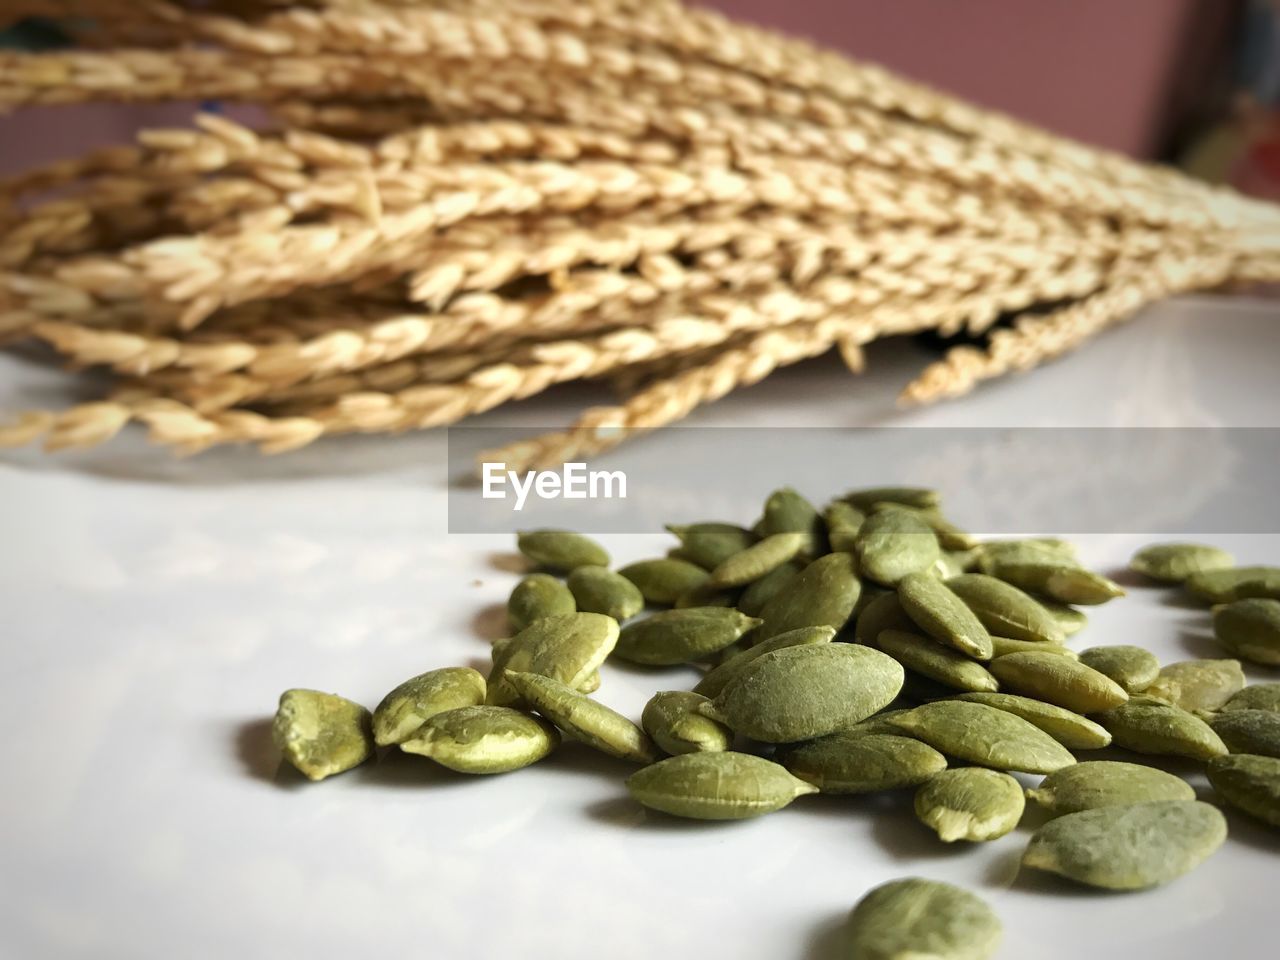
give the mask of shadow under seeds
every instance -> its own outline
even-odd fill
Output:
[[[491,604],[480,609],[472,618],[470,624],[472,632],[476,637],[489,643],[508,637],[512,632],[508,621],[506,607],[502,604]]]
[[[1177,639],[1181,648],[1196,658],[1205,658],[1212,659],[1227,656],[1226,652],[1210,631],[1184,628],[1179,630]]]
[[[283,762],[272,738],[272,717],[262,717],[236,724],[233,730],[233,739],[235,752],[245,772],[252,778],[282,786],[291,786],[307,781],[305,777],[288,764]]]
[[[806,941],[801,956],[803,960],[844,960],[849,954],[847,927],[847,914],[842,913],[826,918],[814,931]]]
[[[395,747],[378,751],[374,758],[351,771],[349,775],[359,780],[362,786],[395,789],[437,789],[475,785],[477,776],[451,770],[427,758],[406,753]]]
[[[679,817],[646,808],[624,793],[619,796],[589,804],[585,809],[587,816],[596,821],[610,826],[659,832],[684,833],[704,833],[708,830],[730,830],[751,820],[704,820]]]
[[[490,553],[487,558],[488,564],[497,571],[522,575],[532,572],[533,568],[528,560],[521,553]]]
[[[1150,579],[1125,566],[1110,569],[1103,572],[1105,576],[1127,590],[1149,590],[1160,587]]]
[[[975,844],[959,842],[942,843],[933,831],[917,819],[911,809],[884,811],[872,821],[871,834],[873,838],[886,853],[895,860],[903,862],[956,858],[975,851]]]

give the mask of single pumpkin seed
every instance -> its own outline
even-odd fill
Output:
[[[735,525],[716,523],[700,523],[684,526],[668,525],[667,529],[680,540],[680,558],[698,565],[708,570],[712,570],[730,556],[752,545],[759,538],[753,533]]]
[[[892,723],[950,757],[993,769],[1034,773],[1048,773],[1076,762],[1067,749],[1034,725],[1010,713],[984,704],[959,700],[940,700],[920,706],[892,719]]]
[[[723,752],[728,750],[732,741],[732,732],[724,725],[697,712],[697,707],[709,701],[706,697],[687,691],[664,691],[654,695],[645,706],[641,720],[641,725],[662,751],[670,755],[700,752]]]
[[[949,521],[935,508],[918,508],[887,501],[880,501],[872,505],[872,513],[893,509],[904,511],[911,514],[933,530],[943,550],[950,551],[963,551],[975,548],[979,543],[977,538]]]
[[[1144,692],[1144,696],[1165,701],[1188,711],[1216,711],[1245,686],[1245,678],[1239,661],[1231,659],[1182,661],[1165,666]]]
[[[596,542],[581,534],[562,530],[538,530],[520,532],[517,537],[517,545],[520,552],[540,566],[556,571],[566,573],[583,566],[608,566],[610,559],[608,552]]]
[[[855,550],[861,572],[870,579],[885,586],[896,586],[901,579],[911,573],[927,573],[940,557],[941,551],[936,535],[928,525],[905,511],[886,510],[869,516],[862,526],[856,539]]]
[[[1029,538],[1012,540],[993,540],[982,542],[977,565],[980,572],[991,576],[998,566],[1008,563],[1049,563],[1073,566],[1079,566],[1074,546],[1065,541],[1049,538]]]
[[[1036,726],[1064,746],[1072,750],[1100,749],[1109,745],[1112,739],[1111,734],[1097,723],[1077,713],[1049,703],[1012,694],[975,692],[958,695],[957,699],[984,704],[1011,713]]]
[[[1280,599],[1245,599],[1230,603],[1215,611],[1213,624],[1215,636],[1234,655],[1251,662],[1267,666],[1280,666]]]
[[[655,744],[643,730],[621,714],[556,680],[541,675],[508,671],[505,676],[522,700],[567,735],[613,757],[643,764],[654,762],[658,756]]]
[[[1206,770],[1208,780],[1218,794],[1232,806],[1274,827],[1280,828],[1280,759],[1239,754],[1216,758],[1208,763]]]
[[[508,772],[527,766],[543,758],[558,745],[560,738],[555,728],[544,720],[504,706],[481,705],[459,708],[435,715],[420,727],[413,737],[401,743],[400,748],[405,752],[427,757],[455,771],[472,774],[492,774]]]
[[[1232,753],[1250,754],[1275,758],[1280,758],[1280,713],[1264,710],[1235,710],[1218,714],[1208,722]]]
[[[943,770],[919,788],[915,796],[914,805],[916,815],[924,824],[934,830],[942,841],[949,843],[959,840],[978,842],[993,840],[1005,835],[1016,827],[1024,811],[1025,801],[1021,785],[1010,774],[977,767]]]
[[[684,560],[668,558],[658,558],[635,562],[619,569],[618,573],[634,584],[648,603],[661,606],[671,606],[682,596],[706,581],[709,575],[702,567]]]
[[[638,588],[628,579],[615,572],[599,566],[588,566],[576,569],[568,575],[567,584],[575,599],[578,609],[584,612],[598,613],[621,621],[637,615],[644,608],[644,597]]]
[[[546,617],[576,613],[577,608],[573,595],[565,584],[553,576],[543,573],[535,573],[523,578],[512,591],[507,604],[508,621],[515,632],[522,630],[534,621]]]
[[[1073,636],[1083,630],[1088,622],[1087,614],[1067,604],[1043,598],[1037,598],[1047,613],[1058,625],[1068,637]]]
[[[874,889],[862,898],[851,913],[848,924],[849,960],[989,960],[998,948],[1002,934],[1000,922],[985,902],[970,892],[942,882],[917,878],[890,881]]]
[[[746,648],[708,672],[694,688],[694,692],[707,698],[712,699],[717,696],[751,663],[768,653],[794,646],[828,643],[834,638],[836,630],[829,626],[802,627],[779,634],[759,644]]]
[[[372,756],[374,747],[369,710],[360,705],[337,695],[303,689],[289,689],[281,695],[272,726],[273,741],[287,761],[311,780],[317,781],[353,768]]]
[[[1211,805],[1196,801],[1162,801],[1123,806],[1111,806],[1071,813],[1050,821],[1035,832],[1022,859],[1024,866],[1051,872],[1090,886],[1115,890],[1136,890],[1162,885],[1194,869],[1221,846],[1228,832],[1223,814]]]
[[[1189,783],[1177,776],[1149,766],[1115,761],[1090,761],[1079,763],[1047,775],[1037,788],[1025,791],[1028,797],[1055,816],[1091,809],[1160,801],[1190,801],[1195,799],[1195,792]]]
[[[1221,739],[1206,723],[1191,713],[1161,701],[1138,697],[1120,706],[1097,715],[1094,719],[1112,734],[1113,745],[1143,754],[1185,757],[1205,761],[1229,752]]]
[[[780,761],[793,774],[829,794],[854,794],[911,787],[922,783],[946,768],[946,760],[942,754],[922,742],[901,735],[901,731],[891,734],[861,732],[856,727],[851,731],[841,731],[803,743],[781,753]]]
[[[771,535],[726,559],[711,572],[707,585],[712,588],[719,589],[743,586],[753,582],[794,558],[811,542],[811,534],[793,532],[784,532]]]
[[[853,552],[857,534],[866,518],[865,512],[844,501],[836,500],[829,504],[823,512],[823,519],[826,527],[830,549],[834,552]]]
[[[493,662],[486,697],[486,704],[504,706],[518,702],[518,696],[503,677],[504,671],[535,673],[550,677],[575,688],[582,686],[596,670],[614,648],[619,636],[618,623],[610,617],[594,613],[575,613],[537,620],[508,641],[493,645]]]
[[[782,564],[749,585],[740,595],[737,604],[739,610],[751,616],[759,616],[770,601],[784,591],[789,590],[796,577],[804,569],[804,564],[796,560]]]
[[[896,630],[885,630],[878,635],[876,647],[899,661],[903,666],[952,689],[964,691],[994,691],[999,687],[996,678],[981,664],[950,648],[943,646],[935,640],[915,633]]]
[[[767,498],[757,531],[764,538],[783,533],[799,533],[805,536],[802,551],[808,556],[816,556],[826,552],[825,529],[822,519],[815,507],[794,489],[787,487],[775,491]]]
[[[875,487],[850,491],[840,498],[865,512],[870,512],[877,503],[893,503],[921,509],[937,508],[941,501],[940,495],[936,490],[910,487]]]
[[[1064,630],[1042,604],[1020,589],[999,579],[983,574],[970,573],[950,578],[945,583],[968,607],[991,634],[1018,640],[1062,644],[1066,636]]]
[[[433,715],[460,707],[484,704],[486,692],[485,678],[479,673],[471,668],[454,667],[434,670],[414,677],[399,685],[384,697],[372,715],[372,729],[377,746],[385,746],[399,743],[413,735],[420,726]]]
[[[759,643],[784,632],[807,626],[830,626],[839,632],[852,614],[861,590],[861,583],[855,572],[853,557],[848,554],[836,553],[824,556],[811,563],[781,592],[768,602],[760,615],[765,623],[751,636],[752,643]]]
[[[1184,581],[1184,587],[1192,596],[1210,604],[1230,603],[1238,600],[1255,598],[1280,599],[1280,568],[1269,566],[1253,566],[1208,570],[1193,574]]]
[[[614,652],[618,657],[635,663],[656,666],[673,665],[703,659],[729,646],[761,622],[729,607],[695,607],[661,612],[627,625],[621,632]]]
[[[1145,648],[1129,645],[1109,645],[1089,648],[1080,653],[1080,662],[1110,678],[1130,695],[1141,693],[1154,682],[1160,671],[1159,660]]]
[[[1124,595],[1124,591],[1119,585],[1102,575],[1075,565],[1051,562],[1016,563],[1001,561],[994,565],[989,573],[1027,592],[1042,595],[1061,602],[1073,604],[1097,605]]]
[[[1056,644],[1018,640],[992,635],[993,660],[1009,654],[1026,652],[1045,653],[1078,661],[1079,657],[1075,650]]]
[[[1160,543],[1147,546],[1135,553],[1130,562],[1130,569],[1154,580],[1165,583],[1182,583],[1193,574],[1232,567],[1235,562],[1231,554],[1216,547],[1193,543]]]
[[[777,763],[756,756],[732,752],[699,752],[675,756],[641,769],[627,778],[626,785],[633,797],[646,807],[677,816],[711,820],[733,820],[751,818],[783,808],[799,796],[817,792],[817,788],[793,776]]]
[[[726,724],[736,732],[767,743],[788,743],[812,739],[848,727],[886,707],[898,694],[904,677],[901,665],[881,652],[860,645],[823,643],[789,647],[762,655],[746,665],[713,701],[700,707],[700,712]]]
[[[1231,697],[1222,707],[1222,711],[1245,710],[1259,709],[1280,712],[1280,683],[1267,683],[1246,686],[1243,690]]]
[[[873,598],[858,615],[854,627],[854,638],[857,643],[875,647],[880,632],[891,629],[912,631],[918,628],[902,607],[897,592],[890,590],[881,593]]]
[[[993,651],[990,634],[967,604],[944,583],[927,573],[917,573],[904,576],[898,584],[898,596],[903,609],[919,628],[938,641],[970,657],[982,660],[990,659]]]
[[[989,668],[1005,690],[1045,701],[1078,713],[1090,713],[1113,708],[1127,701],[1128,695],[1115,681],[1078,661],[1045,652],[1010,653],[992,661]]]

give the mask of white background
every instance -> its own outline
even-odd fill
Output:
[[[0,452],[0,955],[8,957],[183,958],[386,955],[440,958],[820,960],[841,956],[837,929],[853,903],[875,883],[910,874],[950,880],[982,893],[1006,923],[1002,958],[1260,957],[1273,951],[1280,835],[1232,815],[1229,844],[1194,874],[1155,892],[1101,895],[1016,869],[1035,814],[1017,832],[990,844],[944,846],[912,818],[909,795],[802,798],[788,809],[751,822],[706,825],[647,814],[629,800],[621,782],[631,768],[571,744],[537,767],[502,777],[467,778],[401,754],[316,785],[279,766],[267,729],[278,692],[294,685],[336,691],[370,706],[407,676],[446,664],[487,665],[488,642],[504,630],[500,607],[516,579],[510,538],[446,534],[443,432],[328,442],[277,460],[231,450],[175,462],[131,435],[97,452],[47,457],[36,451]],[[697,414],[694,424],[841,426],[954,425],[1274,426],[1279,413],[1277,304],[1199,299],[1164,306],[1047,369],[990,385],[968,399],[922,411],[896,412],[892,397],[929,356],[908,343],[873,346],[870,373],[855,380],[830,360],[797,367]],[[1203,615],[1166,591],[1139,588],[1100,611],[1073,644],[1142,643],[1167,661],[1216,653]],[[635,718],[653,690],[691,686],[693,670],[650,672],[607,665],[599,698]],[[36,364],[0,357],[0,401],[8,408],[65,401],[65,378]],[[557,423],[600,394],[572,387],[489,418],[490,422]],[[1083,539],[1085,559],[1110,572],[1146,538],[1115,534]],[[604,538],[619,563],[661,553],[670,541],[660,535]],[[1280,536],[1218,537],[1244,561],[1277,562]],[[798,467],[795,486],[819,502],[840,490],[814,489]],[[663,437],[640,440],[660,459]]]

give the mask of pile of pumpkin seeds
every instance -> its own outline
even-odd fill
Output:
[[[1203,764],[1215,800],[1280,829],[1280,682],[1246,686],[1240,660],[1280,668],[1280,567],[1236,567],[1227,552],[1200,544],[1155,544],[1138,552],[1131,570],[1212,607],[1213,629],[1226,657],[1162,664],[1146,649],[1126,644],[1071,650],[1066,641],[1086,627],[1085,608],[1124,596],[1118,584],[1081,564],[1071,543],[1049,538],[980,541],[944,518],[935,491],[897,487],[854,491],[819,509],[787,487],[770,495],[754,527],[711,521],[668,528],[678,542],[666,555],[612,570],[605,548],[579,533],[545,530],[520,534],[518,548],[539,569],[518,582],[507,605],[511,636],[494,644],[489,677],[467,668],[443,667],[406,680],[370,711],[336,695],[294,689],[282,695],[273,733],[286,759],[314,781],[345,771],[391,746],[472,775],[510,772],[548,757],[565,735],[639,768],[625,782],[636,802],[671,816],[717,820],[748,818],[779,810],[808,793],[850,794],[913,788],[916,816],[945,843],[993,841],[1017,827],[1029,799],[1051,818],[1031,836],[1022,864],[1100,889],[1133,890],[1165,884],[1193,869],[1223,844],[1227,823],[1216,805],[1199,801],[1185,779],[1144,764],[1143,757],[1181,757]],[[852,910],[849,934],[853,957],[990,957],[1000,938],[1000,923],[980,899],[946,884],[910,877],[873,890]],[[609,656],[654,668],[693,663],[705,671],[693,690],[657,691],[635,724],[598,697],[601,666]],[[1108,745],[1129,751],[1132,762],[1088,757]],[[1011,773],[1042,775],[1040,785],[1027,791]]]

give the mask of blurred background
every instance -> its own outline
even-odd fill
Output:
[[[1086,142],[1142,158],[1173,161],[1208,179],[1231,183],[1256,195],[1280,196],[1280,0],[896,0],[891,4],[880,0],[703,0],[704,4],[750,21],[792,32]],[[126,140],[139,125],[182,123],[191,107],[149,106],[26,111],[1,120],[0,173],[75,153],[89,145]],[[58,37],[39,23],[28,23],[0,37],[2,45],[33,47],[56,44]]]

